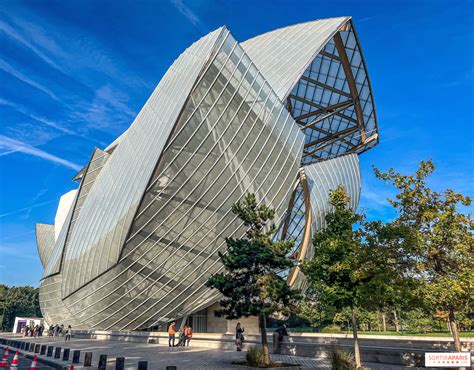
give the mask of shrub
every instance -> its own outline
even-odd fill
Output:
[[[264,367],[265,365],[263,349],[255,346],[250,348],[246,354],[246,358],[248,365],[255,367]]]
[[[337,333],[341,332],[341,329],[339,325],[330,325],[325,327],[320,331],[323,333]]]
[[[355,370],[356,368],[355,362],[352,353],[343,350],[337,349],[332,349],[330,356],[332,368],[334,370]]]

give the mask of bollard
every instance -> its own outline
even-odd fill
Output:
[[[106,370],[107,364],[107,355],[100,355],[99,360],[98,366],[98,370]]]
[[[86,352],[84,356],[84,362],[83,366],[86,367],[90,367],[92,364],[92,352]]]
[[[177,370],[177,366],[166,366],[166,370]]]
[[[64,348],[63,355],[63,361],[69,361],[70,351],[70,349],[68,348]]]
[[[35,347],[35,351],[33,352],[38,353],[40,352],[40,350],[41,345],[40,344],[36,344]]]
[[[73,352],[73,356],[72,363],[74,364],[78,364],[80,360],[80,350],[74,350]]]
[[[56,347],[55,349],[54,358],[60,358],[61,352],[61,347]]]
[[[148,366],[148,361],[139,361],[138,364],[138,370],[147,370]]]
[[[47,346],[45,345],[41,345],[40,354],[41,355],[45,355]]]
[[[123,357],[117,357],[116,359],[116,363],[115,370],[124,370],[125,360],[125,358]]]

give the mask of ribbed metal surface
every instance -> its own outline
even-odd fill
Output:
[[[257,36],[242,43],[243,48],[254,62],[280,99],[284,101],[305,70],[318,53],[337,31],[341,25],[348,21],[351,17],[341,17],[337,18],[322,19],[290,26],[273,31]]]
[[[54,225],[49,224],[37,223],[36,226],[36,240],[38,249],[38,253],[43,267],[45,267],[53,251],[54,246],[55,242],[55,236]]]
[[[329,210],[329,194],[331,190],[335,190],[339,185],[343,185],[350,199],[350,205],[353,210],[357,209],[361,191],[361,183],[360,170],[358,156],[355,154],[350,154],[322,162],[317,163],[303,167],[307,177],[311,195],[311,208],[314,216],[312,226],[314,231],[321,231],[325,226],[325,216]]]
[[[205,286],[207,279],[222,268],[217,252],[224,250],[226,237],[243,235],[245,231],[242,223],[231,211],[231,205],[249,192],[255,193],[259,200],[275,208],[279,218],[284,212],[291,187],[298,171],[304,138],[287,111],[233,37],[229,35],[191,94],[180,118],[155,170],[137,213],[119,263],[65,300],[67,306],[86,326],[122,329],[134,329],[149,326],[154,322],[182,316],[214,302],[219,295]]]
[[[102,169],[84,203],[75,224],[75,230],[65,251],[65,261],[63,273],[63,294],[67,296],[117,263],[121,249],[139,203],[158,159],[183,105],[195,81],[211,52],[216,41],[223,30],[218,29],[200,40],[187,49],[169,69],[128,130],[126,135]]]
[[[352,154],[300,167],[310,137],[293,118],[307,109],[296,103],[302,83],[312,72],[336,33],[350,32],[349,17],[344,17],[305,23],[275,31],[239,44],[225,28],[218,29],[195,43],[182,54],[169,69],[128,130],[104,151],[96,149],[80,177],[81,183],[48,259],[46,251],[42,257],[46,265],[40,289],[40,302],[43,313],[49,324],[58,322],[86,328],[125,330],[146,328],[160,322],[183,317],[211,305],[219,299],[219,293],[206,287],[207,278],[223,269],[217,252],[225,252],[225,238],[239,238],[245,234],[245,226],[231,211],[231,205],[248,193],[255,193],[259,201],[275,209],[277,224],[284,218],[299,174],[305,185],[297,187],[286,235],[307,246],[302,257],[312,256],[311,234],[324,228],[329,191],[342,183],[351,198],[351,206],[356,209],[360,194],[360,175],[357,154]],[[294,286],[301,287],[301,277],[293,275]],[[294,106],[286,100],[289,94]]]

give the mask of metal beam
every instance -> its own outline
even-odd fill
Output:
[[[302,97],[294,95],[290,95],[290,97],[301,102],[309,105],[318,109],[325,109],[325,107],[318,104],[312,101],[306,99]],[[339,111],[336,115],[349,121],[357,124],[358,122],[357,120],[340,112]]]
[[[335,60],[340,61],[340,60],[339,56],[332,54],[323,50],[319,52],[319,54],[331,59]]]
[[[334,87],[313,79],[305,76],[303,75],[300,79],[311,83],[315,85],[317,85],[323,88],[331,91],[340,95],[342,95],[348,98],[352,98],[351,94],[346,92],[342,90],[337,89]]]
[[[307,157],[308,156],[313,156],[314,154],[322,149],[327,146],[333,144],[335,140],[340,139],[343,137],[353,133],[353,132],[358,131],[358,127],[352,127],[345,130],[336,133],[331,137],[329,136],[319,140],[306,144],[309,147],[316,145],[318,146],[316,148],[309,152],[303,154],[303,158]],[[354,147],[349,141],[345,140],[343,140],[346,144],[351,145]],[[324,145],[317,145],[322,144]]]
[[[353,126],[346,129],[337,132],[331,133],[330,132],[327,136],[317,140],[308,143],[304,145],[305,150],[306,149],[321,143],[335,139],[342,137],[340,136],[345,136],[359,130],[357,126]]]
[[[335,34],[334,38],[335,45],[339,55],[342,66],[344,70],[345,76],[348,83],[349,88],[351,96],[355,103],[355,109],[358,123],[361,134],[362,141],[365,141],[366,135],[364,130],[364,126],[363,113],[361,106],[357,88],[348,56],[347,56],[345,47],[341,37],[340,32]]]
[[[310,194],[306,176],[302,170],[300,173],[301,184],[303,189],[304,194],[305,212],[305,223],[302,242],[301,242],[297,259],[299,262],[303,262],[309,249],[309,245],[312,241],[311,234],[312,219],[311,204]],[[298,265],[291,270],[287,280],[289,285],[292,286],[295,282],[300,270]]]
[[[328,112],[331,112],[339,108],[349,106],[353,104],[353,100],[346,100],[329,106],[328,107],[309,112],[302,115],[294,118],[295,121],[299,121],[313,116],[316,115]]]
[[[310,128],[317,124],[318,123],[334,115],[336,115],[341,112],[348,108],[348,107],[353,105],[353,102],[349,102],[349,104],[347,104],[337,109],[335,109],[328,113],[313,120],[309,122],[304,126],[303,125],[303,129]]]

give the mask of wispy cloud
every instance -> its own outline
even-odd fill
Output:
[[[55,163],[59,164],[64,166],[79,171],[82,167],[77,164],[56,156],[40,149],[22,142],[8,137],[0,134],[0,148],[7,150],[7,153],[15,152],[19,152],[37,157]],[[2,153],[0,156],[6,155]]]
[[[207,28],[199,17],[185,4],[183,0],[171,0],[171,2],[179,12],[183,15],[195,26],[201,31],[204,32],[208,32]]]
[[[1,218],[16,214],[26,211],[31,210],[29,209],[40,207],[47,204],[54,202],[58,202],[58,199],[54,199],[50,200],[42,202],[26,207],[18,209],[2,214],[0,214],[0,218]]]
[[[73,131],[67,128],[56,122],[51,120],[44,117],[39,116],[31,112],[25,107],[7,100],[0,98],[0,105],[8,106],[13,109],[33,119],[46,125],[54,128],[66,134],[71,135],[75,135],[77,134]]]
[[[10,37],[18,42],[35,54],[42,60],[49,65],[54,68],[61,71],[61,68],[50,58],[42,51],[14,28],[5,22],[0,20],[0,31],[2,31]]]
[[[14,68],[4,60],[0,58],[0,69],[14,77],[19,80],[45,93],[53,99],[59,102],[59,98],[51,91],[39,83],[34,81],[28,77],[18,70]]]

